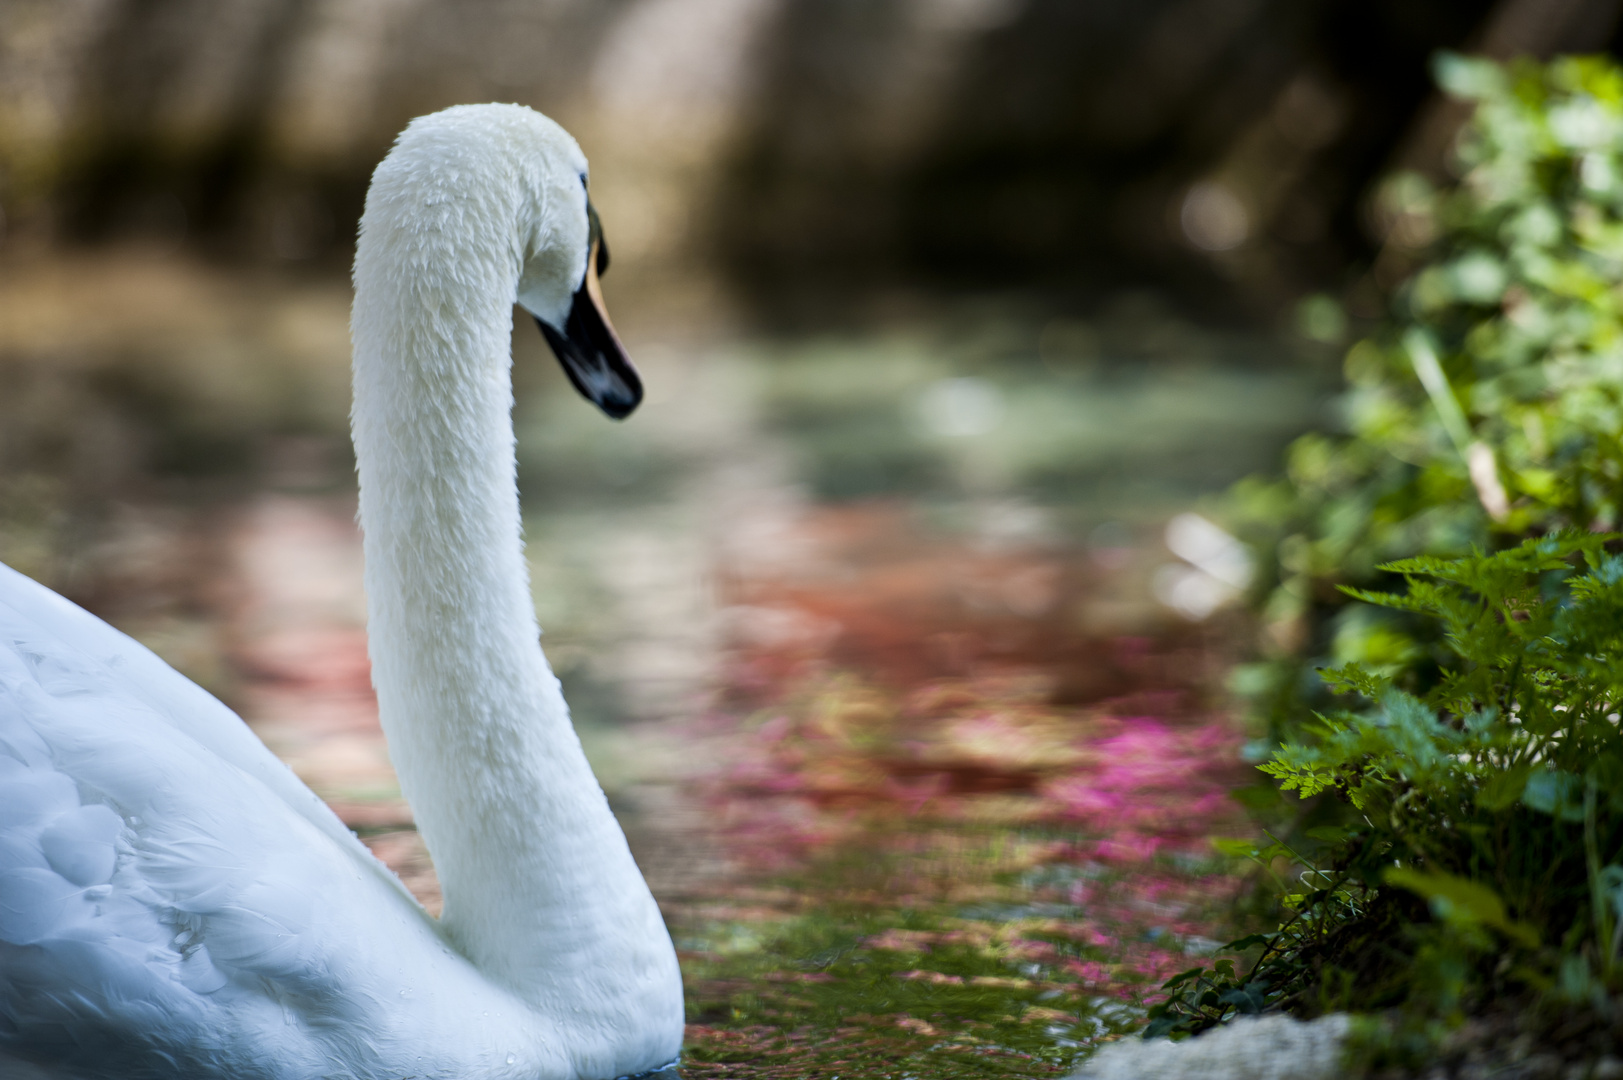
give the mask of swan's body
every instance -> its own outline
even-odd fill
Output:
[[[130,639],[19,574],[0,567],[0,1069],[54,1078],[290,1078],[592,1080],[655,1068],[675,1058],[682,1032],[681,986],[670,939],[574,735],[560,691],[540,651],[521,550],[510,410],[510,311],[515,298],[562,336],[592,277],[581,153],[552,122],[518,106],[458,107],[413,123],[374,176],[355,264],[355,426],[375,685],[392,758],[440,874],[446,908],[437,923],[230,711]],[[586,348],[572,374],[610,411],[627,400],[624,370]]]

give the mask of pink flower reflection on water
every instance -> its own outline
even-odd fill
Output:
[[[1175,727],[1148,716],[1119,720],[1121,732],[1088,743],[1087,763],[1047,780],[1039,789],[1050,815],[1075,821],[1092,831],[1107,834],[1094,844],[1093,857],[1117,861],[1147,858],[1169,844],[1209,835],[1214,824],[1233,817],[1233,804],[1228,793],[1236,775],[1238,735],[1222,720],[1191,727]]]
[[[741,577],[731,583],[737,604],[819,632],[792,638],[748,636],[735,640],[711,724],[732,751],[704,783],[736,862],[774,874],[800,874],[793,888],[815,907],[827,898],[927,916],[925,924],[873,935],[860,947],[886,957],[899,978],[920,982],[957,978],[943,949],[973,947],[1009,969],[996,977],[1064,994],[1142,1000],[1167,978],[1202,961],[1220,939],[1239,880],[1212,852],[1210,837],[1245,833],[1244,813],[1228,793],[1252,775],[1237,754],[1244,735],[1230,717],[1209,705],[1223,642],[1183,625],[1131,636],[1089,637],[1075,616],[1093,583],[1060,567],[1060,555],[898,545],[896,520],[871,510],[830,516],[823,524],[844,555],[835,565],[788,581]],[[997,582],[1032,576],[1042,567],[1056,594],[1037,616],[997,607]]]

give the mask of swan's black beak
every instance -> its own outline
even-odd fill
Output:
[[[592,246],[584,279],[576,293],[562,331],[537,317],[538,325],[575,388],[614,420],[623,419],[635,409],[644,397],[640,377],[620,342],[606,313],[599,285],[599,275],[607,270],[609,259],[596,214],[588,202]]]

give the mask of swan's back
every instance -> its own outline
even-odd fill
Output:
[[[258,781],[328,837],[362,857],[366,851],[332,811],[279,760],[231,710],[142,645],[76,605],[7,566],[0,564],[0,619],[6,619],[6,632],[23,627],[79,657],[74,661],[64,656],[61,662],[82,672],[93,684],[112,690],[151,710],[154,717]],[[73,677],[64,670],[57,683]]]
[[[432,922],[332,813],[223,705],[118,631],[7,567],[0,566],[0,1073],[8,1058],[45,1062],[52,1077],[317,1077],[344,1061],[353,1077],[395,1075],[407,1064],[432,1077],[440,1067],[467,1069],[495,1052],[477,1028],[495,1025],[509,1042],[531,1030],[516,1002],[489,987],[437,937]],[[416,1062],[396,1060],[401,1047],[412,1047]]]

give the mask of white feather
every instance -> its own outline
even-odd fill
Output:
[[[680,979],[668,934],[575,738],[560,691],[539,649],[519,538],[507,338],[514,299],[543,314],[566,308],[586,260],[585,162],[572,139],[548,119],[519,106],[466,106],[414,121],[378,170],[367,201],[356,263],[354,423],[366,543],[370,644],[381,715],[397,770],[441,877],[445,917],[432,920],[326,807],[225,707],[126,636],[21,575],[0,566],[0,1074],[68,1080],[158,1078],[606,1078],[655,1068],[675,1058],[683,1029]]]

